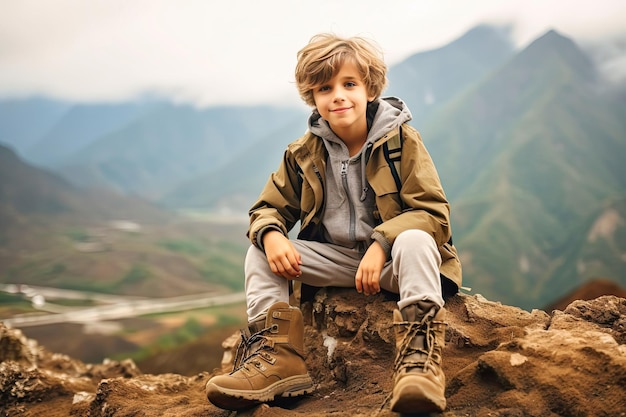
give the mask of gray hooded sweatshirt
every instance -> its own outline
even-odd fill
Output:
[[[322,138],[328,152],[326,168],[326,206],[321,220],[326,240],[335,244],[364,251],[372,242],[372,232],[375,225],[374,213],[375,207],[375,196],[366,179],[365,168],[368,156],[374,143],[391,130],[411,120],[412,116],[408,108],[401,99],[393,97],[385,97],[368,104],[367,116],[368,128],[368,136],[361,150],[351,158],[347,147],[343,142],[332,130],[326,120],[322,119],[318,112],[314,111],[309,120],[309,131]]]

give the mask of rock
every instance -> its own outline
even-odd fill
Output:
[[[397,303],[387,293],[365,298],[353,290],[329,288],[321,290],[302,306],[305,322],[306,361],[317,391],[301,398],[280,400],[237,413],[221,410],[208,403],[204,395],[204,385],[212,375],[206,371],[191,378],[174,374],[149,375],[141,373],[132,361],[106,361],[101,364],[85,364],[63,355],[49,353],[14,329],[9,329],[0,324],[0,415],[23,416],[219,416],[252,416],[256,417],[317,416],[394,416],[388,405],[395,354],[391,314]],[[448,322],[443,366],[448,379],[446,394],[449,405],[443,417],[503,416],[626,416],[626,299],[609,295],[586,301],[575,301],[562,311],[556,309],[551,316],[540,310],[526,311],[487,300],[480,296],[459,294],[447,300]],[[224,341],[223,373],[228,368],[240,338],[235,335]]]
[[[26,366],[36,366],[40,354],[39,347],[36,341],[30,340],[25,337],[21,331],[7,329],[4,325],[0,325],[0,363],[13,361]]]
[[[545,329],[534,326],[524,328],[524,334],[507,341],[503,339],[496,349],[482,353],[475,362],[454,376],[446,388],[451,408],[472,408],[493,415],[548,416],[626,416],[626,346],[616,341],[624,339],[624,326],[615,323],[623,323],[626,305],[626,300],[608,296],[587,302],[574,302],[564,312],[556,311]]]

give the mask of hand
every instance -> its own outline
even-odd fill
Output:
[[[289,280],[297,278],[301,275],[301,271],[300,266],[302,263],[300,254],[295,248],[290,240],[277,230],[270,230],[263,235],[263,244],[268,263],[273,273]]]
[[[374,241],[367,250],[360,262],[355,278],[355,283],[357,291],[366,295],[372,295],[380,292],[380,276],[386,260],[386,255],[382,247],[378,242]]]

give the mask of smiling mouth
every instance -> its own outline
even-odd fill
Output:
[[[331,112],[336,113],[342,113],[347,111],[351,109],[351,107],[345,107],[343,108],[339,108],[331,110]]]

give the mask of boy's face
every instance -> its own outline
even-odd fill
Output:
[[[367,133],[366,111],[368,102],[375,98],[368,95],[367,89],[355,64],[350,61],[346,61],[332,79],[325,83],[315,87],[313,91],[313,97],[318,111],[323,119],[327,121],[334,132],[342,139]]]

